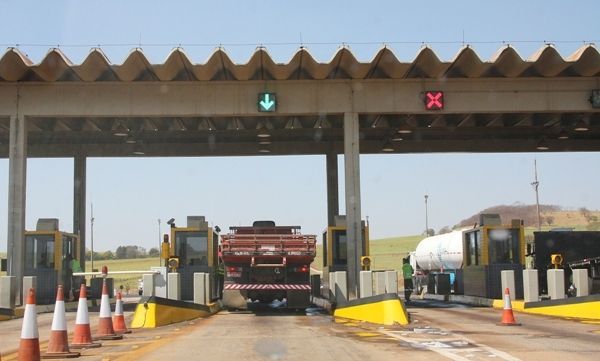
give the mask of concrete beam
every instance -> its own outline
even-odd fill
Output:
[[[334,223],[334,219],[336,215],[339,215],[339,202],[338,179],[338,164],[337,153],[329,152],[326,156],[326,165],[327,187],[327,205],[328,225],[333,227]]]
[[[74,172],[73,221],[73,233],[79,235],[81,246],[79,250],[80,256],[80,261],[82,269],[85,270],[85,259],[86,237],[86,156],[78,156],[74,158]]]
[[[8,214],[7,237],[8,244],[7,251],[8,267],[7,271],[9,276],[15,276],[16,290],[15,304],[22,305],[22,288],[24,272],[24,237],[26,205],[26,179],[27,157],[27,133],[26,118],[22,115],[10,116],[9,153],[9,179],[8,202]]]
[[[358,298],[358,283],[360,268],[360,258],[363,253],[362,246],[361,207],[360,181],[359,140],[359,121],[357,113],[344,113],[344,151],[345,185],[346,221],[347,233],[347,257],[348,299],[350,300]]]
[[[591,107],[588,101],[590,90],[597,87],[596,78],[592,77],[573,78],[409,79],[329,80],[283,81],[269,82],[269,90],[277,93],[278,101],[277,114],[297,115],[353,112],[364,113],[425,113],[421,92],[425,89],[444,90],[446,102],[444,109],[437,113],[444,114],[480,112],[484,113],[505,112],[576,112],[589,111]],[[265,81],[214,81],[210,82],[95,82],[91,83],[75,82],[32,83],[22,84],[10,83],[0,84],[0,117],[13,114],[15,93],[18,86],[22,112],[31,116],[143,116],[260,116],[256,104],[258,94],[265,89]]]

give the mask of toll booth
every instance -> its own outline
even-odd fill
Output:
[[[218,233],[213,228],[208,226],[204,216],[187,216],[187,227],[176,227],[174,221],[170,221],[171,229],[171,237],[170,250],[172,259],[176,259],[176,267],[170,267],[169,272],[175,271],[180,274],[181,300],[193,300],[194,296],[194,285],[193,274],[199,272],[208,273],[210,278],[210,300],[217,299],[220,292],[217,274],[218,262]]]
[[[513,270],[515,275],[516,298],[523,298],[523,291],[522,272],[525,267],[525,253],[526,244],[522,220],[512,220],[511,225],[502,225],[499,216],[493,217],[483,214],[480,218],[479,226],[463,232],[463,273],[460,280],[465,295],[476,296],[495,299],[501,299],[503,295],[501,284],[501,270]]]
[[[329,273],[339,271],[347,271],[347,238],[346,219],[345,215],[339,215],[334,217],[334,225],[328,227],[324,230],[322,235],[323,247],[323,271],[322,278],[323,290],[322,297],[329,297]],[[362,257],[369,256],[369,230],[364,221],[361,221],[362,238],[362,248],[363,252]]]
[[[56,289],[59,284],[64,285],[65,299],[69,297],[69,291],[73,290],[76,294],[79,287],[72,276],[71,261],[75,259],[81,263],[80,254],[80,240],[77,235],[60,231],[58,219],[38,219],[35,231],[25,231],[24,261],[24,275],[37,277],[36,295],[38,304],[53,304],[56,299]]]

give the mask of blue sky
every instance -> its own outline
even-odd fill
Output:
[[[464,42],[473,46],[483,60],[489,59],[504,42],[510,42],[523,58],[528,58],[547,41],[554,42],[559,52],[566,58],[586,41],[600,41],[600,2],[527,1],[482,2],[478,1],[431,1],[414,4],[398,1],[307,1],[293,3],[278,1],[168,1],[147,1],[69,1],[1,1],[0,12],[5,15],[0,23],[0,45],[4,47],[18,45],[35,62],[39,62],[50,47],[58,45],[74,63],[81,63],[91,46],[100,44],[112,63],[121,63],[136,44],[140,44],[152,63],[162,62],[174,46],[181,43],[192,62],[204,62],[214,49],[214,44],[222,44],[235,62],[246,63],[258,44],[268,44],[268,50],[277,62],[289,61],[302,41],[319,61],[328,61],[343,42],[347,43],[360,61],[369,61],[385,41],[402,61],[412,61],[423,42],[429,44],[443,60],[451,60]],[[172,217],[184,224],[186,215],[202,214],[225,230],[229,225],[246,224],[255,219],[275,219],[279,224],[300,224],[307,233],[320,233],[326,224],[325,156],[287,157],[88,159],[88,236],[89,232],[89,203],[94,202],[96,250],[114,249],[121,244],[138,244],[149,247],[158,243],[158,217],[163,221]],[[361,157],[363,216],[369,215],[373,238],[420,233],[424,228],[424,193],[430,194],[430,225],[436,229],[453,224],[486,207],[498,204],[532,203],[535,199],[530,183],[533,177],[533,159],[538,158],[541,202],[573,207],[599,208],[600,155],[593,153],[502,154],[370,155]],[[33,229],[38,217],[59,217],[63,229],[72,230],[72,159],[30,159],[28,163],[27,229]],[[0,160],[0,204],[7,204],[8,160]],[[6,248],[6,206],[0,209],[0,251]],[[343,179],[341,175],[340,192],[343,210]]]

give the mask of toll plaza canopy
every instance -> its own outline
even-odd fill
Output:
[[[74,193],[73,232],[85,240],[86,157],[161,156],[192,156],[326,154],[328,225],[334,225],[334,216],[339,213],[337,155],[344,153],[347,245],[348,295],[350,299],[358,297],[357,283],[362,251],[359,154],[363,153],[589,151],[600,151],[600,55],[595,45],[585,45],[565,59],[551,46],[542,47],[529,60],[523,60],[512,47],[502,47],[490,61],[482,61],[473,49],[464,46],[451,62],[441,61],[431,48],[424,47],[412,62],[400,62],[389,48],[382,48],[370,62],[359,62],[348,48],[341,48],[328,63],[318,63],[303,47],[285,64],[275,63],[264,48],[258,48],[246,64],[234,64],[223,50],[216,50],[205,64],[193,64],[181,49],[173,50],[163,64],[151,64],[140,49],[134,49],[121,65],[112,65],[100,49],[93,49],[81,65],[72,64],[59,49],[51,49],[39,64],[35,64],[17,49],[9,48],[0,59],[0,157],[9,157],[8,274],[16,277],[16,289],[21,292],[24,256],[23,239],[25,220],[26,165],[28,157],[74,157]],[[80,258],[83,268],[85,250],[82,246]]]
[[[360,63],[348,48],[341,48],[328,63],[318,63],[303,47],[285,64],[275,63],[265,49],[259,47],[246,64],[234,64],[223,49],[216,50],[205,64],[193,64],[180,48],[173,50],[163,64],[150,64],[140,49],[134,49],[121,65],[112,65],[100,49],[93,49],[81,64],[74,66],[59,49],[51,49],[39,64],[35,64],[17,49],[8,49],[0,60],[0,156],[8,156],[9,116],[17,114],[27,117],[28,156],[173,156],[342,153],[343,149],[343,114],[358,113],[361,153],[469,151],[475,152],[551,151],[599,150],[600,114],[589,101],[593,90],[599,88],[600,54],[595,46],[586,44],[565,60],[552,45],[541,48],[528,60],[523,60],[511,46],[503,47],[488,61],[483,61],[471,47],[463,47],[451,62],[442,62],[431,48],[424,47],[412,62],[400,62],[389,48],[382,48],[370,62]],[[271,97],[266,104],[274,103],[270,111],[261,111],[259,95]],[[427,99],[434,100],[432,109],[427,108]]]

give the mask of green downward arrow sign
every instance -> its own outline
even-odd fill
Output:
[[[258,99],[258,110],[261,112],[274,112],[276,109],[276,105],[277,105],[275,93],[260,93]]]

